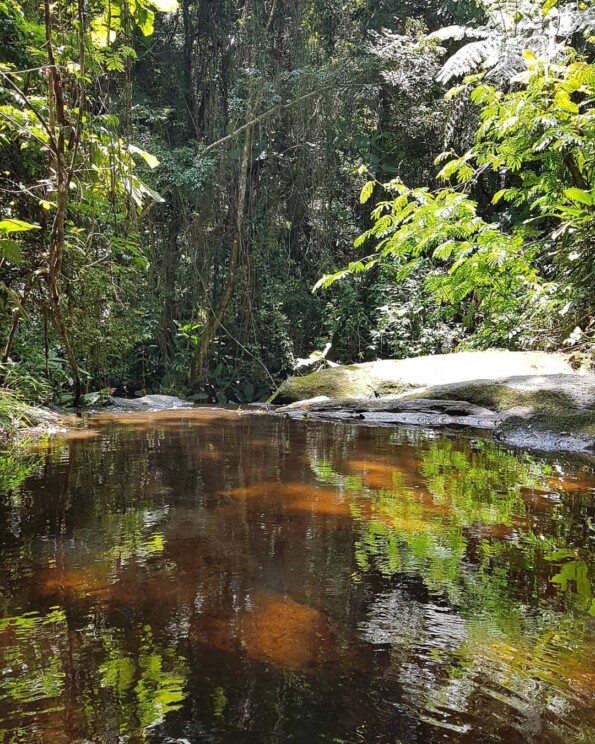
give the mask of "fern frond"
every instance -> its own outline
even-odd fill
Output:
[[[437,30],[428,35],[428,38],[442,41],[459,41],[468,38],[472,38],[476,39],[490,37],[491,31],[484,27],[475,28],[471,27],[456,25],[452,25]]]
[[[465,45],[447,60],[437,78],[440,83],[447,84],[450,80],[466,75],[475,70],[487,60],[496,57],[495,42],[497,41],[493,38],[485,38]]]

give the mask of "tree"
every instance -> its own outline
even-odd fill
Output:
[[[373,212],[373,227],[356,241],[357,247],[369,238],[379,239],[374,252],[367,259],[353,262],[344,271],[323,277],[317,286],[327,286],[346,275],[364,271],[383,261],[395,261],[399,280],[409,275],[423,254],[431,257],[435,270],[425,279],[428,292],[473,323],[479,345],[544,345],[562,342],[578,323],[575,340],[592,321],[594,309],[590,278],[592,274],[591,246],[595,131],[593,127],[594,67],[567,46],[564,60],[557,63],[539,59],[529,49],[523,52],[524,73],[516,73],[504,91],[474,75],[447,94],[447,99],[469,95],[480,114],[474,145],[460,156],[449,150],[436,160],[442,166],[437,178],[449,184],[433,191],[426,187],[411,189],[396,179],[385,185],[396,196],[377,204]],[[368,182],[362,193],[362,202],[371,196],[375,182]],[[475,191],[482,199],[472,198]]]
[[[87,8],[83,0],[52,4],[45,0],[41,19],[32,26],[40,37],[43,32],[43,54],[33,54],[35,67],[22,70],[13,62],[4,62],[0,68],[2,104],[0,111],[0,135],[5,148],[29,148],[32,153],[22,208],[26,216],[36,215],[39,225],[17,219],[13,203],[4,208],[7,218],[2,224],[5,232],[39,230],[40,239],[28,247],[29,276],[23,277],[25,288],[20,292],[21,301],[30,294],[32,285],[41,279],[46,288],[48,309],[69,364],[75,391],[75,402],[79,402],[84,385],[64,310],[61,286],[65,259],[77,235],[76,221],[83,224],[102,211],[108,214],[116,204],[132,199],[140,208],[144,196],[160,201],[160,196],[140,180],[134,171],[133,154],[138,154],[153,167],[158,163],[151,155],[124,142],[117,134],[118,119],[108,113],[106,101],[92,98],[100,88],[102,78],[109,78],[109,70],[123,70],[134,52],[117,38],[131,23],[137,23],[144,33],[151,33],[154,11],[161,2],[137,3],[131,13],[112,9],[110,4]],[[23,256],[21,241],[3,242],[4,259],[18,266]],[[22,302],[16,302],[12,325],[3,354],[4,363],[8,360],[22,309]],[[20,24],[23,16],[20,6],[9,6],[8,10]],[[15,180],[22,189],[21,174],[15,173]],[[176,7],[170,3],[164,9]]]

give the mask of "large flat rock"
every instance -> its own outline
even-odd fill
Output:
[[[157,411],[170,409],[189,408],[193,407],[193,403],[181,399],[173,396],[153,394],[133,399],[128,399],[116,397],[110,398],[109,404],[121,411]]]
[[[417,388],[480,380],[499,380],[515,376],[566,375],[578,375],[565,355],[541,352],[514,352],[493,350],[482,352],[466,352],[442,355],[418,357],[400,360],[384,360],[375,362],[324,369],[303,377],[293,377],[283,383],[274,399],[274,403],[285,404],[321,396],[337,399],[343,399],[402,393]]]
[[[409,387],[406,391],[390,395],[377,394],[352,397],[335,397],[322,395],[281,407],[277,412],[296,418],[350,421],[371,425],[414,425],[426,427],[449,427],[491,430],[498,441],[511,446],[547,452],[565,452],[595,455],[595,375],[579,374],[572,370],[561,373],[556,370],[564,368],[565,360],[554,355],[549,368],[543,359],[538,373],[500,377],[495,374],[503,368],[494,366],[492,374],[481,379],[469,379],[469,367],[465,371],[463,380],[440,384]],[[517,370],[531,360],[516,357]],[[452,367],[440,373],[443,379],[454,373]]]

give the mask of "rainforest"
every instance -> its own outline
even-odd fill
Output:
[[[582,0],[0,0],[0,743],[5,744],[312,744],[588,744],[595,736],[595,3]]]
[[[69,405],[112,388],[124,396],[139,392],[182,394],[200,401],[249,402],[265,399],[301,360],[329,346],[328,359],[340,364],[475,348],[566,349],[589,353],[593,336],[592,187],[594,137],[592,44],[593,10],[590,3],[400,1],[306,2],[111,2],[3,3],[0,7],[0,361],[3,384],[28,399]]]

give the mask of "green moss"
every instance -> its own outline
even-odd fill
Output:
[[[537,412],[542,411],[563,412],[576,407],[573,398],[568,394],[558,390],[526,390],[496,383],[485,383],[480,383],[459,384],[437,388],[431,388],[417,394],[413,393],[412,397],[455,400],[468,402],[498,412],[502,412],[515,408],[529,408]]]
[[[501,428],[503,430],[521,427],[529,428],[533,431],[544,432],[552,432],[558,435],[590,438],[595,437],[595,412],[591,411],[580,412],[575,410],[565,414],[547,413],[538,414],[527,419],[520,417],[511,417],[503,422]]]
[[[400,393],[409,390],[412,386],[402,381],[382,379],[375,375],[364,365],[352,365],[347,367],[324,369],[302,377],[293,377],[284,382],[277,393],[271,401],[277,404],[287,404],[322,396],[338,400],[343,400],[352,398],[373,397],[376,393],[382,395]]]

